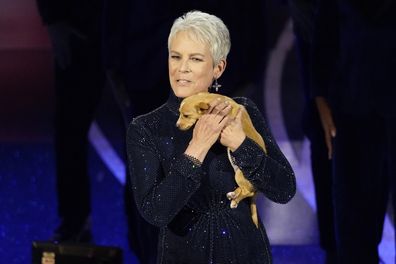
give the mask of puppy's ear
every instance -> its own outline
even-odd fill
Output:
[[[200,114],[205,112],[205,111],[209,109],[209,104],[204,102],[200,102],[197,106],[197,110],[199,114],[200,112]]]

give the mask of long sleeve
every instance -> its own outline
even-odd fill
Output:
[[[196,165],[188,158],[182,154],[176,157],[171,157],[168,165],[162,164],[161,159],[154,143],[154,136],[150,134],[148,130],[134,120],[129,126],[127,134],[127,148],[131,180],[134,195],[138,209],[144,218],[150,223],[160,227],[165,226],[170,223],[180,210],[185,206],[192,195],[199,187],[203,172],[202,168]]]
[[[127,149],[129,162],[131,185],[137,207],[141,215],[150,223],[160,227],[158,250],[159,263],[246,263],[247,258],[252,263],[271,263],[268,239],[262,225],[257,228],[252,221],[250,204],[247,198],[236,209],[232,209],[226,194],[236,188],[235,173],[228,157],[227,149],[218,142],[211,147],[202,164],[196,165],[183,154],[193,135],[193,129],[182,131],[175,126],[178,117],[181,100],[171,93],[166,104],[151,112],[135,118],[129,126],[127,134]],[[245,175],[268,196],[279,202],[287,202],[295,192],[294,176],[284,156],[265,158],[263,151],[247,140],[236,154],[236,158],[243,168]],[[273,143],[267,143],[270,153],[275,154],[280,152]],[[262,117],[255,116],[251,119],[260,126],[264,126]],[[249,102],[248,106],[251,116],[258,114],[258,110],[253,114]],[[268,130],[260,127],[261,131],[269,134]],[[245,153],[252,148],[253,152]],[[255,158],[261,154],[261,158]]]
[[[289,163],[280,150],[270,132],[259,110],[251,100],[244,98],[237,103],[244,105],[248,112],[257,131],[263,138],[266,145],[267,155],[251,138],[246,138],[239,148],[232,153],[237,165],[242,171],[244,175],[257,189],[274,202],[282,203],[286,203],[294,196],[296,189],[295,175]]]

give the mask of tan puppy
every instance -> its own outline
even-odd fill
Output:
[[[180,113],[179,118],[176,124],[179,129],[186,130],[193,126],[196,122],[209,108],[209,103],[218,98],[228,101],[232,108],[229,114],[231,118],[235,118],[240,108],[242,108],[242,126],[246,136],[254,141],[266,152],[265,144],[263,139],[259,133],[256,130],[253,125],[249,115],[243,106],[236,103],[233,99],[219,94],[202,92],[185,98],[181,103],[179,110]],[[236,208],[239,202],[247,197],[251,197],[251,215],[254,223],[258,228],[258,220],[256,204],[256,191],[252,184],[245,178],[242,172],[234,163],[230,154],[230,149],[227,149],[229,159],[235,171],[235,178],[236,182],[239,187],[232,192],[227,193],[227,198],[231,200],[230,208]]]

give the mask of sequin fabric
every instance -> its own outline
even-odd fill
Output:
[[[181,100],[171,93],[167,102],[156,110],[136,118],[129,124],[127,136],[127,147],[131,179],[133,191],[138,208],[143,217],[150,223],[161,228],[158,249],[158,264],[201,264],[205,263],[218,264],[257,264],[272,263],[268,239],[262,223],[257,230],[251,218],[249,199],[243,200],[236,209],[231,209],[226,193],[232,191],[237,187],[234,178],[234,172],[227,156],[226,148],[219,143],[213,145],[202,164],[197,164],[183,154],[192,136],[192,129],[182,132],[175,126],[178,116],[178,110]],[[266,155],[257,144],[248,138],[242,144],[232,155],[244,174],[258,190],[274,202],[287,203],[294,195],[296,190],[295,177],[291,167],[275,142],[260,112],[251,100],[244,98],[233,98],[246,107],[257,130],[264,138],[268,152]]]

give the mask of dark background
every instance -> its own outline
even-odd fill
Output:
[[[46,29],[41,23],[34,1],[24,0],[0,0],[0,263],[30,263],[31,241],[48,239],[57,224],[53,139],[54,103],[52,54]],[[294,48],[284,51],[285,58],[280,73],[279,97],[268,100],[278,100],[277,105],[282,109],[282,113],[270,113],[277,110],[269,106],[265,85],[272,76],[268,75],[268,63],[261,69],[263,81],[257,89],[261,89],[258,98],[251,98],[258,104],[270,123],[272,130],[281,146],[289,146],[284,151],[295,169],[299,186],[298,193],[291,203],[283,207],[273,206],[262,199],[260,209],[264,219],[270,239],[274,247],[274,263],[319,263],[323,260],[322,253],[319,248],[311,181],[307,154],[305,150],[306,143],[301,128],[303,96],[300,88]],[[107,154],[92,146],[89,153],[90,171],[92,186],[92,216],[94,239],[98,245],[120,246],[124,252],[125,263],[133,263],[135,259],[127,244],[127,228],[123,209],[122,184],[102,156]],[[102,99],[96,114],[96,123],[118,157],[123,160],[123,145],[124,129],[121,116],[111,90],[107,85],[102,95]],[[292,39],[292,29],[284,30],[289,18],[287,6],[269,0],[266,8],[267,44],[257,56],[262,56],[267,60],[279,43],[279,37],[283,31]],[[296,220],[283,229],[276,223],[289,222],[291,217]],[[91,137],[91,141],[95,144],[95,138]],[[387,253],[395,254],[392,249]],[[278,131],[286,131],[285,135]]]

